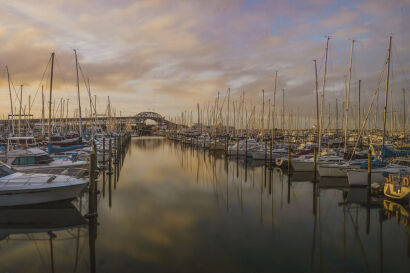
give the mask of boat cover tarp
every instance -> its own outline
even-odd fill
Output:
[[[297,154],[296,153],[296,157],[299,157],[300,156],[309,154],[314,153],[314,148],[307,150],[301,152]]]
[[[82,145],[77,145],[65,147],[56,147],[49,143],[48,144],[48,153],[51,154],[56,154],[60,153],[74,150],[83,148],[86,146]]]
[[[410,150],[404,149],[399,151],[390,149],[385,146],[382,148],[382,152],[381,157],[384,158],[402,157],[410,156]]]

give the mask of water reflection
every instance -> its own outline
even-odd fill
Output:
[[[78,211],[85,206],[80,216],[87,215],[88,228],[74,234],[78,241],[71,252],[68,243],[63,247],[56,247],[59,234],[52,241],[55,264],[61,271],[96,272],[253,272],[401,272],[408,270],[410,263],[410,235],[408,225],[409,211],[408,204],[398,204],[378,198],[371,197],[366,190],[335,186],[345,182],[316,179],[311,173],[296,173],[289,175],[278,169],[267,169],[262,162],[226,158],[222,152],[206,151],[160,138],[138,138],[132,140],[130,147],[113,167],[112,173],[108,170],[99,178],[98,187],[100,194],[73,201]],[[8,256],[7,260],[1,255],[0,269],[22,271],[19,263],[23,258],[25,262],[41,267],[35,247],[16,245],[13,251],[4,246],[7,238],[0,242],[0,253]],[[78,252],[77,263],[71,256]],[[10,264],[3,267],[5,260]]]
[[[87,224],[86,220],[77,208],[71,202],[59,202],[59,203],[11,208],[0,208],[0,267],[3,272],[56,272],[60,269],[72,268],[76,269],[80,258],[80,239],[86,235],[86,229]]]

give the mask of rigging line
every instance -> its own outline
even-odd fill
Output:
[[[379,92],[381,82],[383,78],[384,73],[387,65],[387,62],[385,62],[385,63],[379,77],[378,83],[374,92],[371,103],[367,112],[366,115],[365,119],[363,120],[363,124],[360,129],[359,134],[359,136],[357,140],[350,159],[349,162],[351,161],[361,138],[362,133],[363,134],[365,126],[370,114],[376,97]]]
[[[83,80],[87,90],[87,92],[90,98],[91,98],[91,95],[90,87],[87,82],[81,66],[79,62],[78,61],[78,65],[80,69],[81,74],[83,78]],[[93,100],[91,99],[91,107],[95,107]],[[92,110],[93,109],[89,110],[92,111]]]
[[[18,103],[21,103],[21,100],[18,95],[13,82],[11,77],[10,76],[10,81],[13,87],[14,92],[15,94],[16,99],[17,97]]]
[[[50,65],[51,59],[51,55],[49,59],[49,60],[43,72],[42,76],[41,81],[40,81],[35,94],[33,99],[30,105],[30,107],[31,109],[33,105],[36,98],[42,82],[43,82],[44,77],[49,65]]]

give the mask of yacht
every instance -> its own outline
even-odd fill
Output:
[[[5,164],[0,162],[0,206],[11,206],[26,205],[46,203],[57,201],[73,199],[80,195],[80,194],[88,184],[87,180],[63,175],[35,174],[22,173],[17,171]]]

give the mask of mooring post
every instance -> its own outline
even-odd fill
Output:
[[[112,173],[112,139],[110,136],[109,143],[109,160],[108,173],[111,177]]]
[[[102,157],[103,165],[103,169],[104,171],[106,166],[105,157],[105,151],[106,153],[105,148],[105,138],[103,138],[103,159]]]
[[[266,167],[267,155],[268,148],[267,144],[267,140],[265,139],[264,139],[264,145],[265,143],[264,149],[265,147],[264,152],[264,159],[265,165]]]
[[[228,155],[228,134],[226,134],[225,139],[225,154]]]
[[[94,144],[92,147],[92,151],[90,155],[89,166],[89,193],[94,193],[95,191],[95,165],[94,161],[95,159],[94,152],[95,154]]]
[[[369,146],[368,153],[368,186],[370,189],[371,183],[371,150]]]
[[[270,148],[269,163],[269,169],[272,169],[272,159],[273,143],[273,139],[271,135]]]
[[[318,148],[314,147],[314,183],[316,183],[317,165],[317,149]]]
[[[245,141],[245,162],[247,162],[247,158],[248,144],[248,136],[246,136]]]
[[[288,175],[290,174],[291,162],[291,150],[290,143],[288,143]]]

